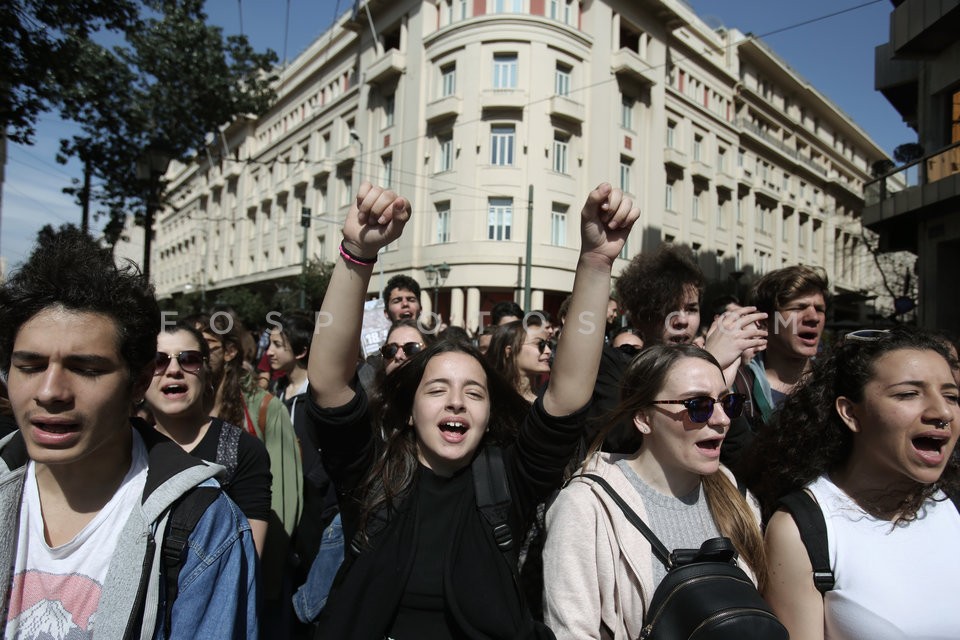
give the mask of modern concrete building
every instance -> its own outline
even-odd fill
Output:
[[[555,310],[571,288],[578,247],[578,212],[589,189],[608,179],[638,200],[644,215],[631,234],[624,259],[667,240],[692,246],[709,278],[726,279],[733,290],[739,277],[799,262],[825,267],[838,294],[838,319],[861,320],[863,310],[856,302],[875,288],[872,260],[861,241],[862,188],[871,166],[885,154],[855,123],[759,41],[734,29],[711,29],[680,0],[368,0],[356,15],[346,14],[281,73],[276,104],[262,117],[234,122],[192,165],[171,167],[171,204],[158,217],[153,269],[159,294],[169,296],[197,287],[207,290],[297,275],[303,254],[327,260],[336,258],[340,224],[362,179],[396,188],[414,203],[414,215],[402,238],[383,252],[370,294],[395,272],[412,275],[424,285],[423,308],[432,310],[435,292],[443,319],[474,329],[494,302],[513,298],[529,309]],[[429,276],[445,263],[449,276],[433,290]],[[307,209],[311,226],[300,226]]]
[[[875,85],[918,134],[917,159],[893,170],[888,176],[872,182],[867,187],[867,202],[863,214],[863,224],[878,233],[883,250],[905,249],[918,254],[917,269],[920,289],[917,304],[921,324],[928,327],[954,331],[960,330],[960,307],[952,278],[960,272],[960,0],[894,0],[890,21],[890,41],[876,48]],[[892,186],[895,180],[906,187]],[[902,303],[907,306],[913,301],[906,299]]]

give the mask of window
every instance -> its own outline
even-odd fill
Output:
[[[673,121],[668,121],[667,125],[666,138],[666,146],[670,148],[676,148],[676,133],[677,123]]]
[[[557,20],[574,27],[576,15],[576,5],[574,0],[550,0],[549,5],[549,18]]]
[[[701,220],[701,201],[702,191],[696,191],[695,189],[693,196],[691,204],[691,214],[693,220]]]
[[[745,166],[745,153],[743,149],[738,149],[737,164],[738,168],[741,168]]]
[[[511,240],[512,215],[512,198],[490,198],[488,202],[488,240]]]
[[[517,54],[512,53],[506,54],[494,54],[493,83],[495,89],[514,89],[517,85]]]
[[[737,243],[735,253],[735,259],[734,263],[735,271],[742,271],[743,245]]]
[[[739,226],[743,224],[743,198],[738,198],[736,205],[736,222]]]
[[[555,75],[555,94],[559,96],[569,96],[572,67],[557,61]]]
[[[557,173],[568,174],[568,162],[569,138],[561,133],[555,133],[553,144],[553,171]]]
[[[438,137],[439,154],[436,168],[437,172],[443,172],[452,170],[453,166],[453,157],[454,153],[453,142],[453,138],[452,134],[446,134]]]
[[[693,159],[696,161],[702,161],[703,141],[703,137],[699,135],[694,135],[693,152]]]
[[[665,206],[666,210],[674,211],[674,182],[667,182],[665,186]]]
[[[523,4],[522,0],[493,0],[493,13],[521,13],[523,9]]]
[[[512,166],[514,157],[515,125],[493,125],[491,128],[491,164],[503,166]]]
[[[633,112],[636,100],[628,96],[621,95],[620,124],[623,129],[633,130]]]
[[[455,95],[456,91],[456,67],[455,63],[452,63],[441,67],[441,97],[445,97]]]
[[[392,154],[387,154],[382,157],[381,178],[381,184],[388,188],[392,188],[393,184],[392,180],[393,178],[392,158]]]
[[[782,241],[786,242],[789,241],[789,232],[790,222],[792,218],[785,216],[782,221]]]
[[[717,153],[717,165],[718,171],[722,172],[726,172],[726,149],[723,147],[719,147]]]
[[[726,202],[718,202],[716,209],[716,225],[718,229],[725,229],[725,214]]]
[[[551,228],[550,243],[555,246],[566,246],[567,229],[566,231],[568,206],[554,202],[552,206],[551,219]]]
[[[330,157],[331,153],[330,141],[331,141],[330,135],[329,131],[321,136],[321,147],[320,151],[322,159],[326,159]]]
[[[436,243],[446,243],[450,242],[450,205],[449,201],[436,203]]]
[[[632,159],[622,156],[621,155],[619,168],[620,180],[620,189],[624,192],[631,192],[631,175]]]
[[[389,95],[384,98],[384,121],[383,128],[387,128],[393,126],[394,122],[395,100],[395,95]]]

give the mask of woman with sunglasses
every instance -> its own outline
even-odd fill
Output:
[[[382,370],[384,375],[390,374],[402,364],[424,349],[428,341],[428,335],[423,332],[418,324],[418,320],[407,318],[395,320],[391,325],[385,342],[380,349],[383,365]],[[383,376],[379,376],[381,383]]]
[[[155,428],[195,457],[227,466],[227,476],[220,479],[225,491],[249,520],[258,555],[262,554],[271,504],[271,484],[270,461],[263,443],[239,427],[209,415],[214,396],[209,365],[209,348],[201,333],[190,325],[178,324],[161,332],[158,337],[158,349],[153,379],[145,394],[145,401],[155,420]],[[230,460],[222,459],[225,448],[235,453],[229,454]]]
[[[729,537],[738,551],[742,568],[762,581],[765,564],[758,512],[738,490],[729,472],[719,464],[720,449],[731,419],[739,415],[745,398],[728,392],[719,363],[706,351],[692,345],[651,345],[633,359],[621,382],[621,402],[592,446],[582,472],[602,476],[668,548],[699,548],[704,541],[720,536]],[[655,589],[665,575],[665,569],[653,554],[650,543],[630,522],[608,492],[591,480],[577,474],[561,492],[547,513],[547,537],[544,552],[545,620],[560,639],[640,638],[645,614]],[[641,447],[632,454],[598,453],[600,445],[609,427],[630,420],[641,436]]]
[[[784,402],[772,428],[759,433],[756,451],[766,463],[757,492],[766,510],[778,509],[781,497],[791,504],[799,497],[823,516],[826,527],[819,537],[825,547],[829,570],[818,580],[824,595],[815,586],[812,563],[791,512],[780,510],[773,514],[765,531],[770,578],[764,594],[794,640],[826,640],[915,638],[936,639],[956,638],[960,629],[960,608],[950,603],[960,569],[960,557],[954,546],[960,538],[960,513],[954,500],[960,495],[960,462],[954,450],[960,431],[957,384],[951,371],[952,357],[939,337],[906,327],[888,331],[866,330],[849,333],[827,356],[816,359],[811,372]],[[833,586],[823,580],[832,572]]]
[[[506,323],[495,328],[486,356],[488,361],[515,389],[528,402],[533,403],[537,397],[537,392],[544,378],[550,374],[552,350],[548,333],[540,324],[528,324],[525,319]]]
[[[630,199],[606,184],[591,192],[581,214],[581,247],[568,323],[548,390],[529,407],[472,346],[460,340],[440,340],[392,372],[378,416],[372,416],[365,393],[356,383],[354,357],[359,344],[363,302],[380,248],[398,239],[411,211],[408,202],[392,192],[364,183],[345,221],[340,252],[321,310],[331,321],[318,327],[310,357],[309,376],[314,402],[310,408],[328,469],[340,496],[344,536],[352,548],[318,620],[318,637],[342,640],[384,638],[399,640],[475,637],[517,640],[549,637],[549,631],[533,622],[514,585],[516,566],[497,545],[490,525],[478,507],[474,487],[474,463],[479,451],[499,449],[511,498],[505,518],[514,545],[529,527],[534,506],[560,484],[565,464],[574,452],[582,427],[583,406],[588,403],[603,341],[602,329],[612,265],[639,213]],[[390,435],[384,444],[374,435],[381,431]]]

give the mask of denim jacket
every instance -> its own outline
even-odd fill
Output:
[[[216,486],[215,475],[222,469],[186,454],[179,446],[143,423],[134,423],[148,450],[148,473],[140,508],[132,510],[125,524],[112,556],[96,613],[93,638],[130,640],[214,638],[233,639],[257,637],[257,560],[249,524],[237,506],[223,493],[209,506],[189,537],[186,556],[178,577],[179,594],[173,605],[169,635],[164,628],[165,584],[162,572],[163,537],[171,504],[190,489],[200,485]],[[2,637],[7,618],[11,577],[17,546],[19,516],[27,454],[20,432],[0,440],[0,632]]]

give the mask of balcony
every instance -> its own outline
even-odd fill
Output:
[[[690,174],[696,178],[708,181],[713,177],[713,173],[712,168],[701,160],[694,159],[690,166]]]
[[[714,177],[714,181],[717,189],[723,189],[732,192],[736,189],[737,180],[725,170],[720,170]]]
[[[406,55],[395,49],[390,49],[374,61],[366,70],[366,82],[369,84],[381,84],[398,76],[404,73],[406,68]]]
[[[652,86],[656,84],[657,74],[652,66],[645,61],[635,52],[626,48],[621,48],[613,53],[611,57],[611,70],[615,75],[622,76],[629,80],[644,85]]]
[[[903,249],[916,251],[917,231],[921,220],[960,209],[960,143],[956,143],[899,168],[864,185],[865,206],[862,212],[862,224],[868,228],[879,233],[881,250],[888,251]]]
[[[738,183],[749,188],[753,188],[755,181],[754,173],[747,167],[739,166],[736,171],[736,179]]]
[[[897,56],[902,57],[921,57],[935,55],[956,42],[956,35],[960,29],[960,0],[906,0],[894,9],[890,19],[890,41]]]
[[[686,169],[688,167],[689,161],[686,155],[681,151],[673,147],[664,147],[664,164],[673,166],[682,170]]]
[[[802,164],[826,178],[827,173],[825,169],[799,153],[796,149],[791,148],[756,124],[745,118],[736,118],[733,124],[740,129],[740,130],[766,145],[771,149],[787,157],[795,162]]]
[[[898,112],[906,122],[915,123],[917,117],[918,95],[918,86],[920,75],[920,62],[915,60],[899,60],[893,58],[894,53],[890,44],[886,43],[875,47],[874,70],[874,85],[884,96]]]
[[[585,119],[585,108],[583,104],[575,101],[565,96],[553,95],[550,100],[550,115],[555,117],[562,118],[577,123],[583,123]]]
[[[332,160],[328,158],[315,161],[310,164],[310,173],[313,178],[320,178],[330,174],[332,172],[334,164]]]
[[[518,89],[488,89],[481,92],[480,99],[481,110],[521,110],[528,104],[528,97],[526,92]]]
[[[456,118],[462,111],[462,98],[455,95],[450,95],[435,100],[427,104],[425,118],[428,123],[432,123],[441,120],[451,118]]]

